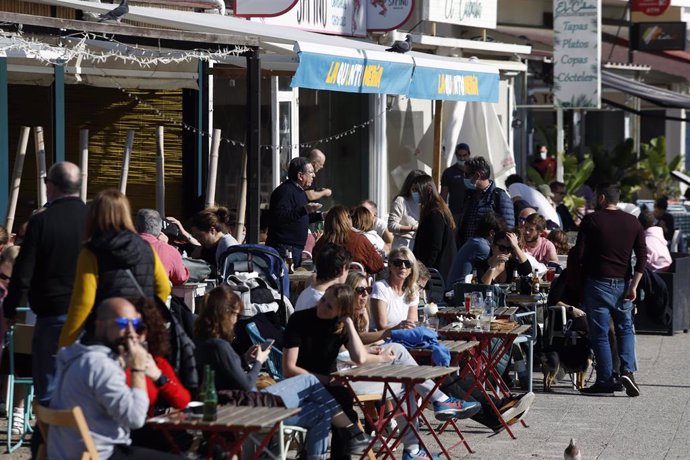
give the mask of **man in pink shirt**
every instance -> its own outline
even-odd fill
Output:
[[[171,283],[175,286],[184,284],[188,280],[190,275],[188,269],[183,263],[181,255],[175,248],[167,243],[167,237],[161,233],[162,227],[162,219],[158,211],[151,209],[140,209],[137,213],[135,219],[135,225],[140,237],[149,243],[156,252],[166,270]]]
[[[546,221],[544,217],[536,213],[528,216],[525,221],[524,226],[525,252],[533,256],[537,261],[545,264],[549,262],[558,262],[558,257],[556,249],[553,243],[547,239],[540,236],[546,227]]]

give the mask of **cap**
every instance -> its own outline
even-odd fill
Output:
[[[553,197],[554,193],[551,191],[550,186],[546,184],[542,184],[537,187],[537,188],[544,196],[549,197]]]

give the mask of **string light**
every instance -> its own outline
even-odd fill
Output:
[[[10,33],[0,30],[0,38],[4,43],[0,42],[0,55],[5,55],[9,52],[18,51],[24,52],[29,57],[35,59],[45,64],[56,65],[65,65],[74,60],[89,60],[95,63],[104,63],[109,60],[120,61],[124,63],[134,63],[145,69],[161,65],[189,62],[193,60],[210,61],[221,60],[227,57],[240,55],[249,51],[245,46],[221,49],[214,51],[201,49],[160,51],[141,48],[125,44],[111,38],[88,33],[77,33],[64,37],[60,37],[58,43],[54,45],[40,41],[35,38],[26,38],[20,33]],[[89,48],[89,41],[105,41],[115,48],[103,51],[96,51]]]

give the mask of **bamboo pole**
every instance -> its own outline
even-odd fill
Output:
[[[37,162],[37,200],[38,198],[37,208],[40,208],[46,204],[47,200],[47,194],[45,180],[47,176],[45,148],[43,128],[39,126],[34,127],[35,147]]]
[[[30,127],[22,126],[20,129],[20,135],[15,160],[11,185],[8,210],[6,220],[6,227],[8,234],[12,233],[14,219],[15,219],[16,208],[23,170],[30,131]]]
[[[205,208],[212,207],[215,203],[215,198],[217,178],[218,159],[219,153],[219,148],[221,137],[221,129],[213,129],[212,144],[209,157],[208,172]]]
[[[156,172],[157,176],[156,185],[156,207],[162,218],[165,218],[165,192],[164,169],[164,126],[158,126],[157,131],[157,137]]]
[[[80,129],[80,157],[81,179],[80,199],[85,202],[87,201],[87,193],[88,171],[88,153],[89,129]]]
[[[247,202],[247,166],[248,154],[246,150],[243,153],[241,183],[240,188],[239,201],[238,201],[235,231],[235,237],[237,241],[241,241],[242,233],[245,223],[245,218]]]
[[[131,153],[133,148],[134,134],[134,130],[128,130],[126,142],[123,154],[123,160],[120,180],[119,189],[120,193],[126,195],[129,167],[131,159]]]

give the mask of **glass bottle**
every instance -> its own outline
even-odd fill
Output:
[[[472,275],[471,284],[478,284],[478,281],[477,270],[473,270]]]
[[[517,270],[513,270],[513,275],[512,273],[513,279],[513,292],[517,294],[520,294],[521,288],[520,283],[521,279],[519,275]]]
[[[210,370],[209,378],[205,386],[205,396],[203,402],[203,421],[215,421],[217,417],[217,412],[218,398],[215,385],[215,370]]]
[[[535,268],[534,273],[532,279],[532,294],[539,294],[540,292],[540,284],[539,279],[538,272]]]

